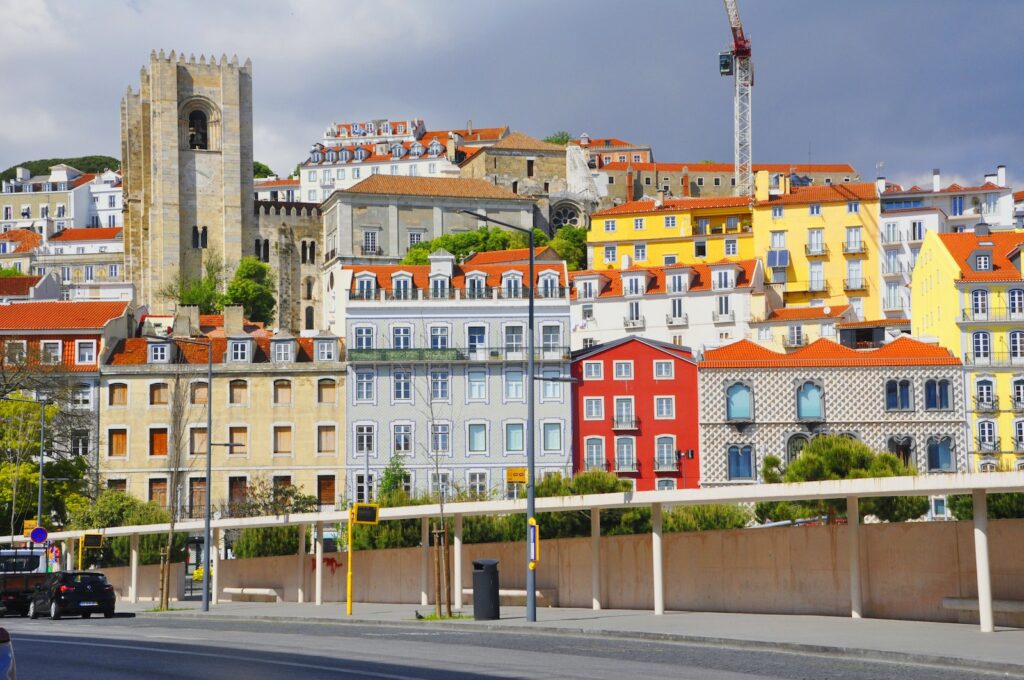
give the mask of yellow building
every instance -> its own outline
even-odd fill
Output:
[[[174,476],[178,477],[179,504],[184,516],[203,516],[206,494],[205,473],[207,404],[213,402],[212,506],[225,515],[244,498],[250,485],[259,478],[271,484],[297,487],[304,493],[317,496],[323,508],[333,509],[344,487],[343,372],[338,337],[328,336],[296,338],[285,332],[273,334],[258,324],[243,322],[240,307],[227,308],[224,315],[200,315],[185,307],[174,317],[146,317],[143,337],[129,338],[120,344],[101,368],[99,467],[102,485],[167,506]],[[214,343],[212,393],[207,383],[206,341]],[[167,340],[150,339],[150,333]]]
[[[681,262],[710,263],[726,260],[752,259],[755,255],[751,223],[750,197],[714,197],[632,201],[592,214],[588,236],[588,264],[591,269],[619,269],[628,261],[627,266],[639,265],[660,266]]]
[[[791,187],[786,176],[773,178],[766,172],[758,172],[755,179],[755,201],[753,207],[753,252],[765,259],[766,281],[777,285],[787,306],[850,304],[858,319],[876,319],[881,317],[884,286],[879,276],[880,268],[879,198],[874,183],[848,183],[801,187]]]
[[[963,358],[967,377],[969,442],[971,471],[1024,470],[1024,278],[1021,273],[1021,247],[1024,243],[1024,231],[990,233],[980,227],[977,232],[942,234],[930,231],[926,235],[912,277],[913,335],[921,337],[933,337]]]

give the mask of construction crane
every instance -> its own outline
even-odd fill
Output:
[[[735,76],[734,111],[734,156],[735,186],[734,191],[736,195],[753,195],[753,183],[751,140],[751,91],[753,84],[753,68],[751,56],[751,42],[745,35],[740,18],[736,0],[723,0],[731,28],[733,40],[732,48],[719,54],[719,68],[721,76]]]

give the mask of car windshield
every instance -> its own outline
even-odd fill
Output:
[[[12,573],[13,572],[27,572],[36,571],[39,567],[40,559],[38,555],[10,555],[6,556],[0,556],[0,572]]]
[[[77,573],[69,575],[72,583],[79,584],[93,585],[96,584],[106,584],[106,578],[103,574],[95,573]]]

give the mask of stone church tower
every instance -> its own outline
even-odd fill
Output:
[[[159,294],[178,275],[186,279],[200,277],[205,260],[212,255],[223,257],[228,277],[242,256],[249,253],[259,233],[254,203],[253,171],[252,80],[251,61],[239,66],[237,58],[187,58],[172,51],[169,56],[152,52],[149,66],[141,69],[139,91],[133,92],[130,86],[121,103],[121,116],[126,265],[135,289],[136,303],[147,305],[151,312],[169,312],[173,304]]]

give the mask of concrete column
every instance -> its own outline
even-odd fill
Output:
[[[862,599],[860,565],[859,530],[859,498],[850,496],[847,500],[847,520],[851,611],[851,618],[862,618]]]
[[[315,601],[316,605],[323,605],[323,580],[324,562],[323,558],[324,544],[324,526],[323,522],[317,522],[316,527],[315,550]]]
[[[432,210],[432,234],[431,238],[437,238],[443,235],[444,231],[444,213],[442,208],[436,205]]]
[[[980,626],[981,632],[994,632],[994,625],[987,529],[987,497],[985,489],[973,490],[974,537]]]
[[[661,504],[653,504],[651,509],[652,525],[652,544],[653,578],[654,610],[655,615],[664,615],[663,572],[662,545],[662,509]]]
[[[600,597],[601,593],[600,572],[600,510],[595,508],[591,510],[591,571],[592,593],[592,606],[594,610],[601,610],[601,605]]]
[[[139,561],[139,550],[140,536],[137,534],[132,534],[130,538],[130,573],[129,602],[133,604],[138,603],[138,583]]]
[[[210,600],[211,604],[218,604],[219,590],[220,562],[220,558],[224,545],[224,538],[222,529],[218,528],[213,528],[212,538],[213,548],[210,554],[211,562],[211,589]]]
[[[429,577],[430,557],[429,518],[423,517],[421,520],[421,565],[420,574],[421,596],[421,606],[429,606]]]
[[[306,550],[305,536],[308,524],[298,524],[298,534],[296,574],[297,582],[297,603],[305,603],[304,580],[304,570]]]
[[[404,256],[403,244],[400,240],[399,209],[397,203],[389,203],[387,210],[388,218],[387,231],[387,235],[381,234],[387,239],[387,247],[384,252],[399,258]]]
[[[452,566],[453,609],[461,610],[463,601],[462,596],[462,549],[463,527],[463,517],[460,513],[454,516],[454,534]]]

